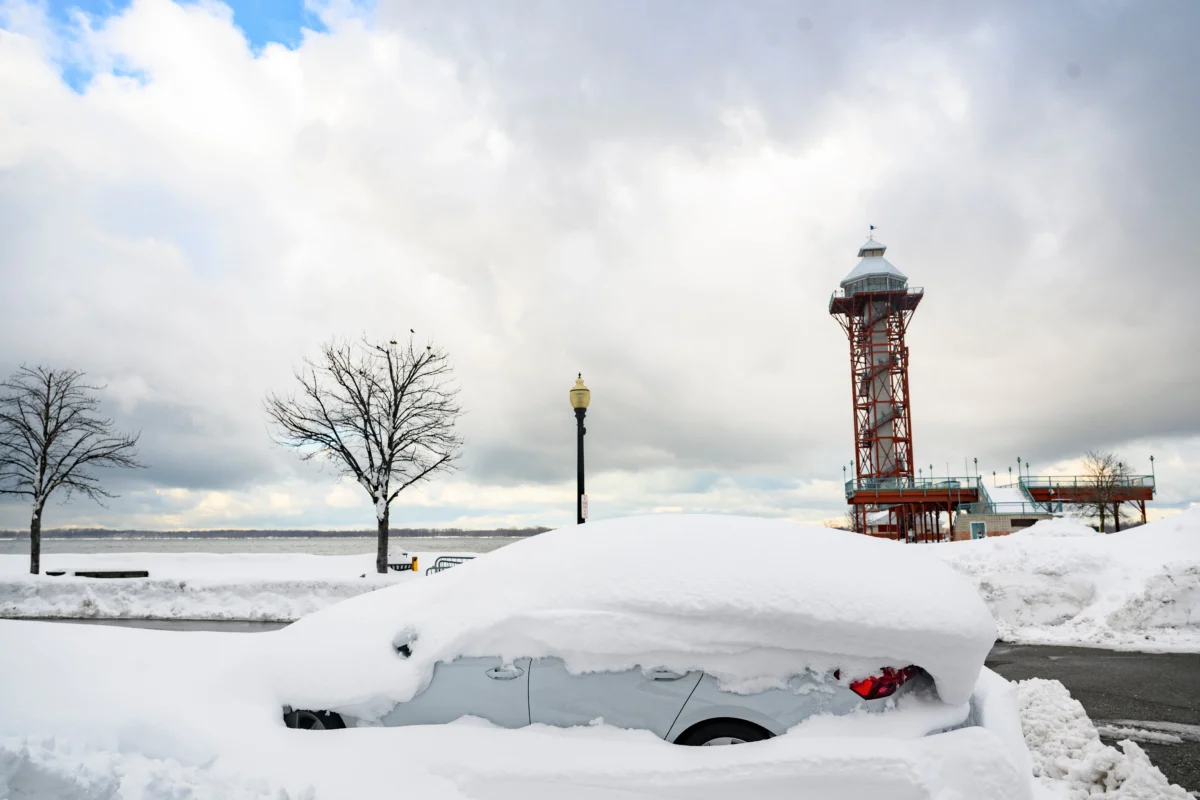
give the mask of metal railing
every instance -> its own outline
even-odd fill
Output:
[[[1021,503],[1009,502],[990,503],[984,502],[965,504],[958,508],[968,514],[987,514],[1008,515],[1031,514],[1050,514],[1055,513],[1053,506],[1057,506],[1057,511],[1062,512],[1062,503],[1042,503],[1030,501]]]
[[[924,287],[898,286],[888,286],[882,279],[877,286],[876,281],[858,282],[853,286],[843,289],[834,290],[828,302],[831,309],[836,300],[869,293],[892,294],[906,293],[912,295],[923,295]]]
[[[931,491],[941,492],[948,490],[966,490],[979,491],[982,480],[977,476],[951,477],[915,478],[856,478],[846,482],[845,491],[847,498],[860,491],[873,492],[902,492],[927,493]]]
[[[434,565],[426,569],[425,575],[435,574],[475,558],[475,556],[467,556],[441,556],[436,559]]]
[[[1104,487],[1143,488],[1155,488],[1155,477],[1151,475],[1130,475],[1111,478],[1098,478],[1091,476],[1021,476],[1016,483],[1009,483],[1007,488],[1018,486],[1025,488],[1048,488],[1052,489],[1063,488],[1096,488],[1098,484]]]

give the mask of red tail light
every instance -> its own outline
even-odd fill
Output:
[[[849,688],[861,697],[868,700],[887,697],[893,694],[905,683],[917,674],[917,667],[911,666],[900,669],[896,669],[888,667],[883,668],[881,674],[851,682]]]

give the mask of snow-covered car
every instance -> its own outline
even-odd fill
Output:
[[[724,690],[715,676],[695,670],[686,672],[657,668],[573,674],[561,659],[551,658],[505,660],[497,657],[465,657],[436,665],[429,685],[409,701],[399,703],[379,721],[388,726],[448,723],[465,716],[480,717],[502,727],[523,727],[534,723],[566,727],[585,725],[597,719],[616,727],[648,730],[670,742],[686,745],[719,745],[758,741],[780,734],[808,718],[821,714],[846,715],[860,709],[883,713],[889,706],[885,698],[901,696],[907,689],[933,693],[932,683],[918,667],[882,668],[878,674],[845,683],[839,680],[839,671],[790,677],[785,688],[742,694]],[[338,712],[285,709],[284,720],[289,727],[320,730],[346,728],[346,721]]]
[[[280,671],[279,698],[287,726],[309,729],[446,723],[468,715],[505,727],[586,725],[598,720],[618,727],[648,730],[672,743],[698,745],[750,742],[842,718],[862,725],[887,716],[910,737],[978,724],[981,714],[972,699],[995,633],[994,621],[974,589],[944,564],[912,546],[788,522],[725,516],[666,515],[617,519],[554,531],[514,544],[439,575],[363,595],[312,615],[279,632],[278,654],[291,665]]]

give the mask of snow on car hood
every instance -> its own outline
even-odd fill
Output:
[[[302,619],[284,630],[263,635],[265,668],[281,701],[298,707],[331,708],[372,719],[414,695],[428,682],[434,664],[460,656],[559,657],[575,672],[657,667],[706,670],[733,690],[751,691],[782,684],[789,675],[840,668],[843,682],[881,667],[915,664],[930,672],[945,703],[965,703],[996,635],[993,619],[971,584],[918,547],[808,525],[733,516],[656,515],[595,522],[538,535],[428,578],[362,595]],[[396,645],[410,642],[411,658],[397,655]]]

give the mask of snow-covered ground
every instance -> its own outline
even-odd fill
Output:
[[[1014,686],[981,666],[992,628],[970,586],[921,549],[830,531],[807,530],[802,540],[783,523],[750,522],[738,530],[737,547],[719,546],[730,535],[696,517],[685,521],[655,548],[635,526],[595,526],[523,542],[436,577],[388,576],[403,583],[343,603],[287,629],[263,634],[185,633],[0,620],[0,797],[171,800],[183,798],[366,798],[381,797],[624,800],[745,797],[762,798],[1090,798],[1186,800],[1131,741],[1107,748],[1080,707],[1057,682],[1033,680]],[[873,653],[884,661],[928,660],[947,696],[941,715],[953,715],[969,695],[973,726],[931,736],[917,715],[817,717],[768,742],[723,749],[672,746],[649,734],[595,723],[580,727],[507,730],[468,717],[450,725],[318,732],[287,730],[280,719],[283,696],[365,710],[412,694],[432,659],[491,649],[505,641],[568,659],[579,669],[618,668],[652,646],[651,661],[721,671],[731,686],[768,685],[785,658],[819,668],[832,652],[849,664]],[[1009,539],[1043,560],[1053,551],[1027,542],[1122,541],[1113,537],[1051,536],[1044,530]],[[370,557],[352,557],[335,578],[350,582],[364,574]],[[327,580],[326,559],[312,556],[305,579]],[[391,647],[401,638],[414,644],[409,659],[397,660]],[[1180,530],[1150,530],[1151,535],[1186,536],[1194,521],[1184,518]],[[210,566],[176,580],[215,580]],[[897,593],[909,599],[909,619],[895,614]],[[618,555],[637,545],[643,557],[626,563]],[[1062,559],[1078,563],[1082,553],[1068,548]],[[1153,568],[1124,576],[1134,585]]]
[[[1107,536],[1067,519],[1046,520],[1010,536],[926,546],[921,549],[945,561],[974,583],[997,622],[1000,638],[1011,643],[1069,644],[1121,649],[1200,652],[1200,506],[1176,516]]]
[[[375,570],[375,553],[342,556],[193,553],[179,554],[143,553],[46,555],[42,560],[43,575],[34,576],[28,573],[28,555],[0,555],[0,618],[111,618],[290,621],[367,591],[422,578],[440,555],[462,556],[470,553],[419,553],[407,554],[418,556],[418,572],[390,572],[380,576]],[[73,570],[148,570],[149,578],[122,579],[73,577]],[[53,576],[43,573],[65,569],[66,575]],[[392,559],[402,561],[400,551],[393,551]]]
[[[358,798],[380,797],[646,800],[650,798],[963,798],[1029,800],[1033,785],[1013,687],[981,666],[995,629],[969,582],[914,548],[821,529],[799,531],[789,523],[729,518],[675,517],[609,522],[526,540],[447,572],[353,598],[282,630],[259,634],[187,633],[0,620],[0,784],[10,796],[181,798],[185,797]],[[865,707],[832,721],[809,720],[792,734],[739,747],[680,748],[646,733],[594,723],[575,728],[500,729],[478,720],[410,728],[361,727],[325,732],[287,730],[280,719],[283,704],[350,712],[369,722],[420,689],[436,661],[463,655],[561,657],[573,671],[615,670],[633,666],[708,670],[733,692],[780,686],[782,676],[839,667],[827,680],[843,682],[882,665],[921,664],[940,689],[920,703],[867,713]],[[970,718],[974,725],[925,736]],[[722,549],[732,538],[739,542],[736,556]],[[621,556],[636,547],[641,557],[626,563]]]
[[[1100,535],[1088,527],[1069,520],[1049,520],[1007,537],[924,546],[917,549],[947,562],[975,585],[997,621],[1000,638],[1013,643],[1078,644],[1119,649],[1200,651],[1200,508],[1118,534]],[[44,558],[45,569],[149,569],[149,579],[113,580],[28,575],[25,555],[0,555],[0,617],[106,617],[217,620],[293,620],[347,598],[388,585],[424,579],[423,571],[442,553],[418,553],[420,573],[374,574],[372,554],[343,556],[226,554],[49,555]],[[737,555],[736,541],[720,551]]]

